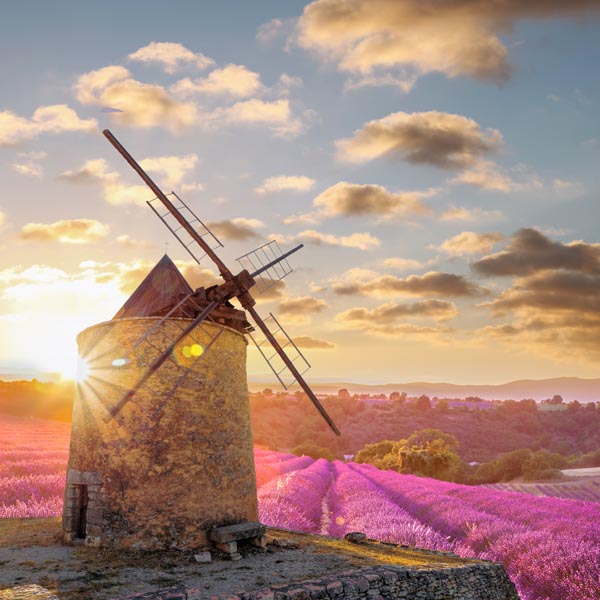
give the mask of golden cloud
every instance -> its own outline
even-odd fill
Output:
[[[296,191],[300,192],[309,191],[315,185],[315,180],[306,176],[273,176],[264,180],[261,186],[255,188],[255,192],[261,194],[284,191]]]
[[[287,298],[279,302],[278,311],[281,315],[285,315],[289,317],[294,317],[303,316],[309,313],[320,313],[328,307],[327,303],[323,300],[314,298],[309,296],[303,297]]]
[[[454,317],[459,313],[454,303],[443,300],[431,299],[408,304],[402,304],[388,303],[373,309],[368,309],[364,307],[355,307],[338,314],[335,318],[336,322],[376,326],[395,324],[400,320],[407,318],[433,318],[437,320],[446,320]]]
[[[223,221],[207,223],[207,227],[217,236],[227,240],[240,241],[244,241],[260,237],[260,234],[255,229],[264,227],[264,223],[257,219],[249,219],[241,217]]]
[[[494,245],[505,237],[500,233],[496,232],[481,234],[469,231],[465,231],[445,241],[438,247],[441,251],[453,256],[459,256],[479,254],[483,254],[490,251]]]
[[[481,305],[491,310],[493,316],[513,318],[510,322],[483,328],[477,333],[484,337],[492,337],[559,358],[597,362],[600,357],[600,275],[573,271],[545,270],[518,279],[495,299]]]
[[[123,67],[113,65],[81,75],[75,85],[75,89],[78,100],[83,103],[114,107],[120,111],[110,114],[118,124],[136,127],[147,127],[162,126],[174,132],[178,132],[196,123],[198,118],[198,112],[195,104],[180,102],[171,97],[162,86],[144,83],[131,78],[128,70]]]
[[[109,232],[109,227],[96,220],[84,219],[73,219],[69,220],[61,220],[50,224],[36,223],[29,223],[23,226],[19,235],[20,239],[31,241],[55,241],[68,244],[82,244],[95,242],[107,236]]]
[[[475,271],[481,275],[495,276],[527,275],[543,270],[555,270],[560,269],[571,270],[583,273],[600,274],[600,244],[588,244],[581,241],[575,241],[568,243],[555,242],[539,231],[531,228],[522,228],[512,235],[506,247],[503,251],[484,257],[472,265]]]
[[[328,188],[314,199],[313,204],[319,211],[319,216],[327,217],[376,215],[382,217],[397,216],[423,216],[431,211],[420,199],[428,196],[435,192],[414,192],[392,193],[381,185],[353,184],[342,181]]]
[[[0,146],[8,146],[17,144],[34,138],[41,134],[52,133],[72,132],[77,131],[87,133],[97,130],[98,124],[95,119],[81,119],[74,110],[65,104],[57,105],[41,106],[37,108],[30,119],[18,116],[10,111],[0,111]]]
[[[428,272],[423,275],[411,275],[405,279],[390,275],[385,275],[358,270],[346,273],[346,280],[335,283],[333,287],[335,293],[339,295],[360,295],[383,296],[405,295],[428,296],[475,297],[487,294],[487,290],[470,281],[462,275],[432,271]]]
[[[252,96],[263,89],[259,73],[250,70],[243,65],[228,64],[221,69],[216,69],[210,72],[206,78],[194,79],[186,78],[178,81],[169,88],[171,92],[184,97],[197,94],[220,95],[241,98]]]
[[[298,42],[302,47],[314,50],[327,59],[336,61],[340,69],[356,75],[367,77],[388,72],[408,80],[432,72],[439,72],[449,77],[464,76],[479,80],[501,83],[507,80],[511,73],[507,49],[498,36],[510,32],[519,19],[538,19],[581,16],[600,9],[595,0],[576,0],[572,2],[507,0],[492,3],[481,0],[316,0],[305,7],[299,22]]]
[[[141,206],[145,205],[146,201],[150,199],[152,195],[147,186],[139,184],[137,185],[127,185],[122,183],[119,174],[114,171],[109,171],[107,163],[104,159],[93,159],[85,162],[81,168],[77,171],[67,171],[58,176],[58,179],[71,183],[78,184],[93,184],[97,183],[101,185],[103,189],[105,200],[111,204],[118,205],[135,204]]]
[[[300,240],[314,245],[337,246],[367,250],[371,250],[381,245],[381,241],[369,233],[356,233],[346,236],[336,236],[332,234],[321,233],[314,230],[306,230],[299,233],[296,237]]]
[[[503,216],[501,212],[496,210],[490,211],[486,211],[479,208],[471,209],[452,205],[450,208],[440,214],[439,219],[441,221],[466,221],[471,222],[489,219],[498,219]]]
[[[105,198],[110,204],[117,205],[136,204],[142,206],[152,197],[152,192],[143,184],[129,185],[123,183],[118,172],[109,170],[107,162],[103,159],[93,159],[85,162],[78,171],[67,171],[58,176],[57,179],[76,184],[100,184],[103,188]],[[203,189],[200,183],[188,184],[181,184],[182,179],[200,162],[196,154],[192,154],[180,156],[171,156],[149,157],[140,161],[141,166],[149,171],[159,173],[162,185],[175,187],[181,185],[182,191]]]
[[[502,147],[502,136],[499,131],[492,129],[482,130],[475,121],[464,116],[434,111],[415,113],[396,112],[381,119],[366,122],[362,128],[354,132],[354,137],[336,141],[338,155],[341,160],[356,163],[366,162],[381,157],[400,157],[409,162],[417,164],[427,164],[446,169],[463,169],[479,162],[484,156],[497,151]]]
[[[184,67],[191,66],[202,69],[214,64],[213,60],[201,53],[195,53],[179,43],[167,42],[153,42],[140,48],[128,56],[128,60],[146,63],[155,63],[161,65],[167,73],[172,74]]]
[[[117,243],[130,248],[141,249],[151,248],[153,244],[146,240],[140,240],[133,238],[126,234],[117,237],[116,239]]]
[[[179,185],[188,172],[194,169],[199,161],[198,156],[192,153],[187,155],[179,156],[163,156],[146,158],[140,161],[140,164],[144,169],[154,173],[158,173],[161,178],[161,183],[167,187],[175,187]]]
[[[383,266],[389,268],[399,271],[416,270],[430,266],[436,262],[435,260],[430,260],[425,262],[412,259],[408,259],[392,257],[391,258],[385,259],[382,263]]]
[[[295,343],[298,348],[311,349],[319,349],[324,350],[333,349],[336,347],[333,343],[310,336],[297,336],[292,338],[293,342]]]
[[[299,135],[302,131],[303,125],[300,120],[292,116],[289,99],[285,98],[269,101],[253,98],[253,99],[237,102],[227,107],[220,107],[211,112],[204,115],[206,122],[254,125],[265,125],[271,128],[276,135],[283,137],[291,137]]]
[[[16,172],[23,175],[39,178],[43,176],[43,167],[40,165],[31,161],[25,163],[17,163],[11,164],[11,168]]]

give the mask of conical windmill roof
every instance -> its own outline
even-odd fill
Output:
[[[112,319],[153,316],[165,307],[172,304],[184,295],[191,294],[193,290],[170,258],[165,254],[141,283]]]

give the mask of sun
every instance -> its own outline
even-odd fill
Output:
[[[76,382],[81,383],[85,381],[90,374],[90,367],[87,361],[83,357],[78,356],[76,372],[74,378]],[[63,372],[63,376],[65,375]]]

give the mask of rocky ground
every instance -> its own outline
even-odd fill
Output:
[[[272,529],[268,530],[269,543],[266,549],[240,545],[242,560],[232,561],[216,551],[212,551],[212,562],[204,564],[197,563],[192,552],[137,552],[62,545],[59,519],[0,520],[0,600],[105,600],[180,586],[205,590],[201,597],[232,594],[237,591],[259,589],[311,579],[350,569],[385,564],[392,564],[424,569],[460,566],[471,562],[446,554],[437,554],[409,548],[403,548],[371,541],[359,545],[342,540]]]

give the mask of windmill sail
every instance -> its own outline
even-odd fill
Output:
[[[281,384],[286,390],[296,382],[296,378],[277,351],[273,348],[268,338],[264,336],[260,339],[258,335],[249,334],[259,352],[267,363]],[[302,375],[311,368],[311,365],[273,314],[269,312],[269,316],[263,321],[266,327],[268,327],[273,337],[278,340],[282,350],[287,350],[288,357]]]
[[[270,242],[239,258],[249,260],[252,271],[245,269],[234,276],[209,243],[211,238],[219,242],[206,227],[184,203],[177,207],[148,175],[113,135],[110,131],[104,130],[104,135],[139,175],[155,194],[156,198],[167,209],[168,214],[162,214],[151,205],[153,209],[178,239],[183,232],[191,238],[191,242],[182,242],[187,251],[199,261],[189,248],[195,243],[215,264],[224,280],[223,284],[210,288],[209,302],[193,320],[152,363],[139,380],[111,410],[112,415],[117,414],[135,395],[164,363],[172,359],[173,350],[221,305],[226,304],[231,298],[237,298],[244,310],[248,312],[275,352],[269,363],[277,356],[286,368],[276,373],[280,381],[283,371],[288,372],[304,391],[333,431],[340,436],[339,430],[302,376],[305,369],[310,366],[297,347],[272,315],[277,327],[274,334],[254,308],[255,302],[249,291],[256,283],[256,278],[264,273],[267,280],[280,280],[292,271],[286,258],[301,248],[302,244],[282,255],[277,242]],[[175,383],[173,390],[166,395],[157,411],[161,409],[190,372],[189,366]],[[175,227],[167,224],[167,218],[172,218],[176,223]],[[294,351],[292,358],[285,352],[287,347]],[[206,229],[198,231],[196,222]],[[284,337],[282,345],[276,335]],[[184,212],[189,212],[192,216],[191,221]],[[152,337],[146,336],[143,343]],[[177,201],[182,202],[176,194]]]
[[[283,254],[276,240],[271,241],[241,256],[236,259],[240,264],[244,268],[251,272],[261,272],[261,276],[256,278],[256,286],[260,294],[271,288],[277,282],[294,271],[285,257],[270,267],[264,268],[272,261],[283,256]]]
[[[148,205],[198,265],[207,254],[205,251],[198,255],[197,250],[198,245],[181,223],[182,219],[194,227],[200,237],[205,238],[208,244],[213,250],[223,245],[214,234],[195,214],[189,207],[174,191],[166,196],[171,196],[177,201],[173,205],[173,210],[177,212],[175,213],[170,210],[161,210],[155,205],[160,198],[155,198],[147,202]],[[179,219],[175,218],[175,214],[179,215]]]

